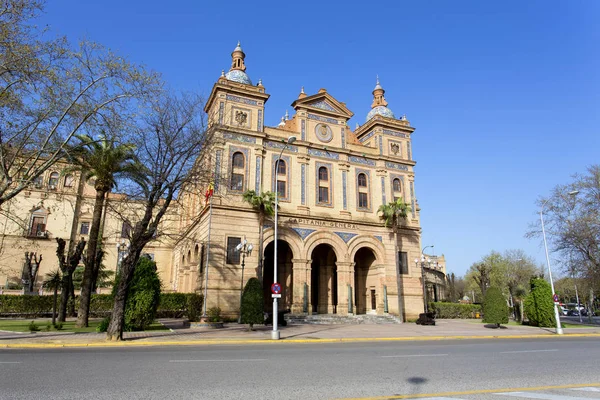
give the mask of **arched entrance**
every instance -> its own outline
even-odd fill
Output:
[[[377,274],[373,266],[376,260],[375,254],[370,248],[362,247],[356,253],[354,259],[355,264],[354,277],[356,314],[376,313],[379,300],[382,299],[383,293],[379,293],[380,289],[378,283]]]
[[[286,310],[291,307],[293,290],[292,285],[292,265],[293,253],[288,243],[280,239],[277,243],[278,245],[278,277],[277,281],[282,285],[282,296],[279,302],[279,310]],[[271,296],[271,286],[274,282],[274,242],[272,241],[266,246],[264,254],[263,281],[263,287],[265,307],[265,311],[270,312],[272,311],[273,300]]]
[[[312,261],[311,272],[311,281],[310,285],[312,313],[327,314],[336,313],[338,301],[337,292],[337,269],[336,265],[337,257],[332,247],[327,244],[319,244],[313,251],[311,257]]]

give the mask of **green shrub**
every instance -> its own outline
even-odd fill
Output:
[[[200,317],[202,313],[203,301],[203,297],[198,294],[193,293],[189,294],[186,294],[186,311],[187,317],[189,321],[194,322],[199,321]],[[220,309],[219,312],[220,315]]]
[[[162,317],[169,318],[183,318],[186,314],[186,300],[187,302],[186,294],[182,293],[165,293],[161,294],[159,306],[157,310],[158,314]]]
[[[250,278],[246,284],[242,295],[241,314],[241,323],[245,324],[249,324],[249,330],[253,329],[254,324],[264,324],[264,298],[262,286],[260,282],[257,278]]]
[[[45,331],[46,330],[48,332],[52,329],[52,325],[50,321],[48,321],[46,325]]]
[[[63,323],[61,322],[57,322],[54,324],[54,328],[59,331],[63,329]]]
[[[31,322],[28,326],[29,331],[31,332],[35,332],[40,331],[40,328],[36,325],[34,321],[31,321]]]
[[[495,324],[498,326],[508,323],[508,316],[509,310],[506,301],[499,288],[495,287],[490,287],[486,292],[483,305],[483,322]]]
[[[105,332],[107,332],[109,324],[110,324],[110,317],[105,317],[96,328],[96,332],[100,333]]]
[[[0,295],[0,315],[14,317],[36,317],[51,314],[53,305],[53,296],[23,295]]]
[[[155,319],[158,306],[160,301],[161,283],[157,272],[156,263],[147,257],[141,257],[136,266],[133,277],[129,285],[126,305],[125,308],[125,330],[129,331],[136,330],[143,330],[150,325]],[[115,291],[118,284],[115,284]]]
[[[218,307],[211,307],[211,308],[207,310],[207,316],[209,320],[209,322],[221,322],[221,309]]]
[[[436,318],[443,319],[466,319],[475,318],[477,312],[481,313],[481,305],[477,304],[448,303],[444,302],[433,302],[429,304],[429,310],[436,313]]]
[[[532,278],[530,281],[531,291],[524,301],[524,310],[529,321],[529,325],[544,327],[553,327],[556,325],[556,321],[554,313],[554,306],[552,296],[552,292],[550,284],[541,278]]]

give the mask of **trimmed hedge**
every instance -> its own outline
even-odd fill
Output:
[[[51,316],[53,303],[53,296],[21,295],[0,295],[0,317],[31,318],[29,317]],[[201,313],[203,303],[203,299],[202,295],[193,293],[162,293],[160,297],[160,301],[157,313],[157,317],[162,318],[187,318],[193,321],[197,319]],[[90,305],[90,317],[104,317],[110,315],[113,305],[112,295],[107,294],[100,295],[92,295]],[[78,309],[78,297],[76,297],[76,305],[75,309]]]
[[[429,310],[436,313],[436,318],[443,319],[466,319],[475,318],[475,313],[477,312],[481,313],[482,309],[480,304],[465,304],[457,303],[437,302],[433,302],[429,304]]]

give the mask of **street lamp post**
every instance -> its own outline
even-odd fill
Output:
[[[242,312],[242,302],[244,275],[245,259],[246,255],[250,256],[254,246],[250,243],[244,238],[242,242],[236,246],[235,250],[242,254],[242,261],[241,265],[242,269],[241,277],[240,292],[240,309],[239,313],[238,324],[241,324]]]
[[[549,276],[553,298],[555,319],[556,319],[556,334],[563,335],[563,330],[561,326],[560,319],[557,302],[554,300],[555,292],[552,275],[548,250],[546,238],[545,231],[543,216],[543,212],[546,205],[550,198],[549,198],[544,201],[540,210],[540,217],[542,229],[544,246]],[[576,190],[568,193],[569,195],[574,196],[580,192]]]
[[[425,277],[425,269],[424,265],[425,259],[424,253],[425,249],[429,248],[429,247],[433,248],[435,246],[433,245],[427,245],[429,246],[425,246],[422,250],[421,261],[421,268],[422,282],[423,292],[424,310],[426,314],[428,311],[426,284]],[[418,268],[419,259],[415,259]],[[428,262],[430,261],[428,258]]]
[[[278,166],[284,150],[296,140],[296,136],[290,136],[284,144],[275,163],[275,169],[273,172],[273,177],[275,192],[275,204],[274,227],[274,283],[276,283],[278,278],[278,270],[277,266],[278,258],[277,250],[278,226],[278,197],[277,176]],[[277,297],[273,297],[273,321],[272,340],[280,340],[280,333],[278,329],[278,306]]]

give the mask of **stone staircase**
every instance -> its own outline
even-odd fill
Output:
[[[288,324],[294,325],[303,324],[311,324],[334,325],[344,324],[348,325],[365,324],[396,324],[401,322],[396,316],[390,315],[370,315],[372,314],[350,315],[346,316],[333,314],[297,315],[285,314],[284,318]]]

